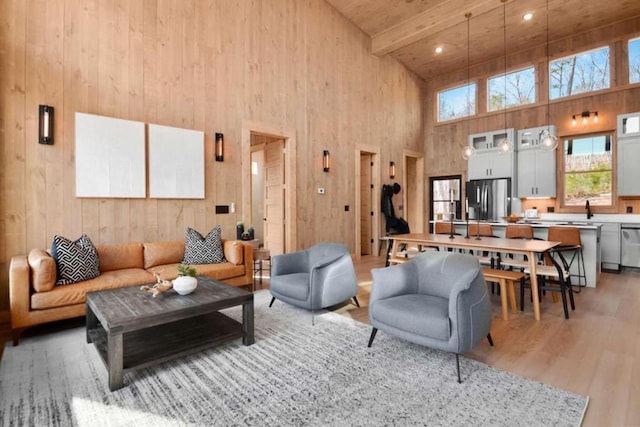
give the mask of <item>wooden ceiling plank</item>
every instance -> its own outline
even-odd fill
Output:
[[[471,2],[467,0],[451,0],[439,4],[384,31],[372,36],[372,53],[378,56],[382,56],[429,36],[437,33],[455,25],[466,21],[465,15],[468,11],[475,17],[501,7],[502,3],[498,0],[478,0]]]

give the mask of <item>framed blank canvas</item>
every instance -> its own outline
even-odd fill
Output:
[[[145,124],[140,122],[113,118],[77,112],[75,116],[76,186],[76,197],[146,198],[145,137]]]
[[[179,128],[149,124],[149,197],[154,198],[176,198],[205,199],[204,144],[204,132]]]

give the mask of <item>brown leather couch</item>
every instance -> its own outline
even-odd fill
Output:
[[[13,342],[14,346],[18,345],[20,334],[28,327],[44,323],[81,316],[85,315],[85,296],[88,292],[156,282],[153,272],[157,273],[164,279],[170,280],[177,277],[177,267],[184,257],[184,240],[163,242],[135,243],[97,246],[101,274],[96,278],[69,285],[55,286],[56,276],[56,262],[46,250],[34,249],[27,255],[13,257],[10,264],[9,280],[10,290],[10,302]],[[195,265],[197,275],[205,275],[235,286],[253,286],[253,246],[236,240],[223,240],[224,255],[227,263]]]

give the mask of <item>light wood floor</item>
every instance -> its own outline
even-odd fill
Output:
[[[530,301],[525,306],[525,311],[510,315],[510,321],[501,320],[499,296],[492,296],[494,311],[492,331],[495,347],[491,347],[484,341],[466,356],[511,373],[590,397],[590,401],[583,426],[640,426],[640,272],[625,272],[620,274],[602,273],[597,289],[583,289],[576,296],[576,311],[570,313],[571,318],[565,321],[561,303],[553,303],[549,296],[541,302],[542,318],[540,322],[534,321]],[[346,304],[336,309],[337,313],[367,323],[371,278],[370,269],[384,266],[383,257],[367,256],[356,263],[359,284],[358,297],[361,308]],[[0,325],[0,342],[10,341],[9,325]],[[49,325],[39,333],[45,333],[56,326]],[[67,327],[69,322],[60,322],[60,327]],[[369,340],[367,336],[363,338],[363,346]],[[262,285],[268,289],[268,278]],[[81,319],[71,322],[82,323]]]

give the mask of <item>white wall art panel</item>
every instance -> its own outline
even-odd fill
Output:
[[[149,124],[149,194],[151,198],[172,198],[205,199],[204,144],[204,132],[165,126]]]
[[[75,116],[76,186],[76,197],[144,198],[146,194],[145,143],[145,124],[140,122],[113,118],[77,112]]]

